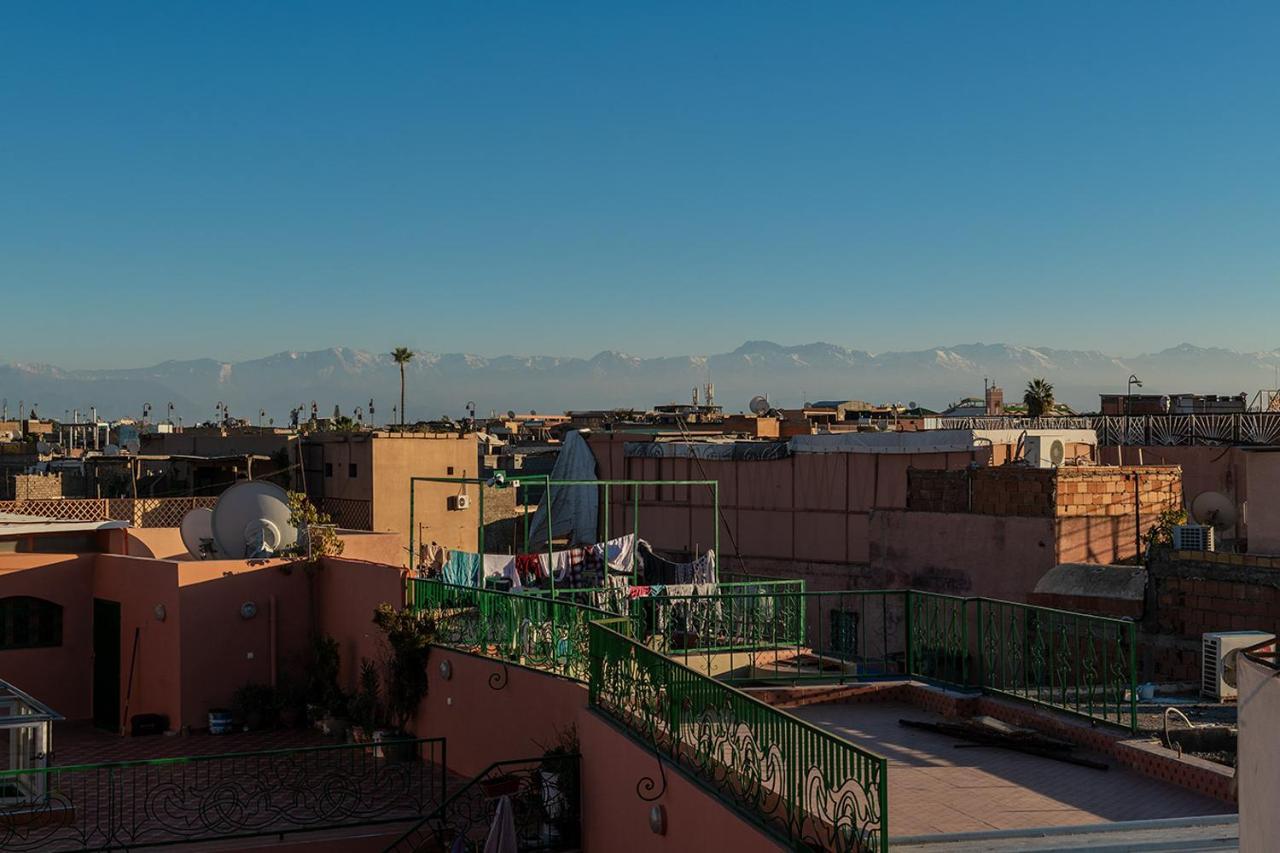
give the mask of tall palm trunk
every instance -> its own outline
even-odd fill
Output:
[[[405,423],[405,369],[403,361],[400,365],[400,424],[402,427]]]

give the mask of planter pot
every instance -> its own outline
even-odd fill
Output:
[[[231,732],[233,725],[233,714],[230,710],[224,709],[211,709],[208,713],[209,730],[210,734],[217,735],[223,735]]]
[[[415,755],[416,745],[411,737],[399,732],[380,730],[374,733],[374,741],[377,745],[374,750],[374,757],[384,759],[389,763],[406,763],[412,760]]]
[[[345,737],[349,729],[349,721],[343,718],[326,716],[318,722],[318,726],[321,732],[327,735],[338,737]]]
[[[512,775],[502,775],[481,780],[479,786],[486,797],[493,799],[516,794],[520,787],[520,777]]]

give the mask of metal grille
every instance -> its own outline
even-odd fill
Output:
[[[112,520],[125,521],[136,527],[177,527],[186,513],[195,508],[212,508],[217,502],[217,497],[177,497],[173,498],[61,499],[15,501],[0,501],[0,512],[4,512],[67,521],[95,521]]]
[[[320,500],[320,510],[330,516],[334,524],[343,529],[354,530],[373,530],[372,517],[372,502],[368,500],[348,499],[325,497]]]

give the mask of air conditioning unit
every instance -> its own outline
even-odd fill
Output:
[[[1218,701],[1233,700],[1237,697],[1234,654],[1238,650],[1274,640],[1274,634],[1255,631],[1204,633],[1202,640],[1202,695]],[[1274,650],[1273,643],[1267,649]]]
[[[1214,551],[1214,527],[1207,525],[1185,524],[1172,527],[1172,542],[1174,550],[1193,551]]]
[[[1060,435],[1046,434],[1044,435],[1027,435],[1024,439],[1024,458],[1032,467],[1043,468],[1053,468],[1064,463],[1066,451],[1066,443]]]
[[[448,510],[455,511],[467,510],[470,506],[470,497],[466,493],[448,497]]]

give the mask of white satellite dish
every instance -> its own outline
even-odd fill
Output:
[[[269,557],[298,542],[298,530],[289,521],[291,516],[286,491],[269,481],[254,480],[237,483],[224,492],[213,509],[212,520],[212,531],[214,542],[220,555],[232,559]]]
[[[760,395],[756,395],[751,400],[749,404],[749,410],[754,414],[758,416],[762,416],[768,413],[771,408],[767,397]]]
[[[1216,491],[1201,492],[1192,502],[1190,515],[1199,524],[1211,526],[1218,530],[1230,529],[1234,527],[1238,518],[1238,511],[1233,501],[1228,496]]]
[[[188,512],[182,519],[180,525],[180,534],[184,545],[191,556],[197,559],[205,559],[212,555],[213,549],[213,530],[212,526],[213,510],[208,508],[197,508]]]

